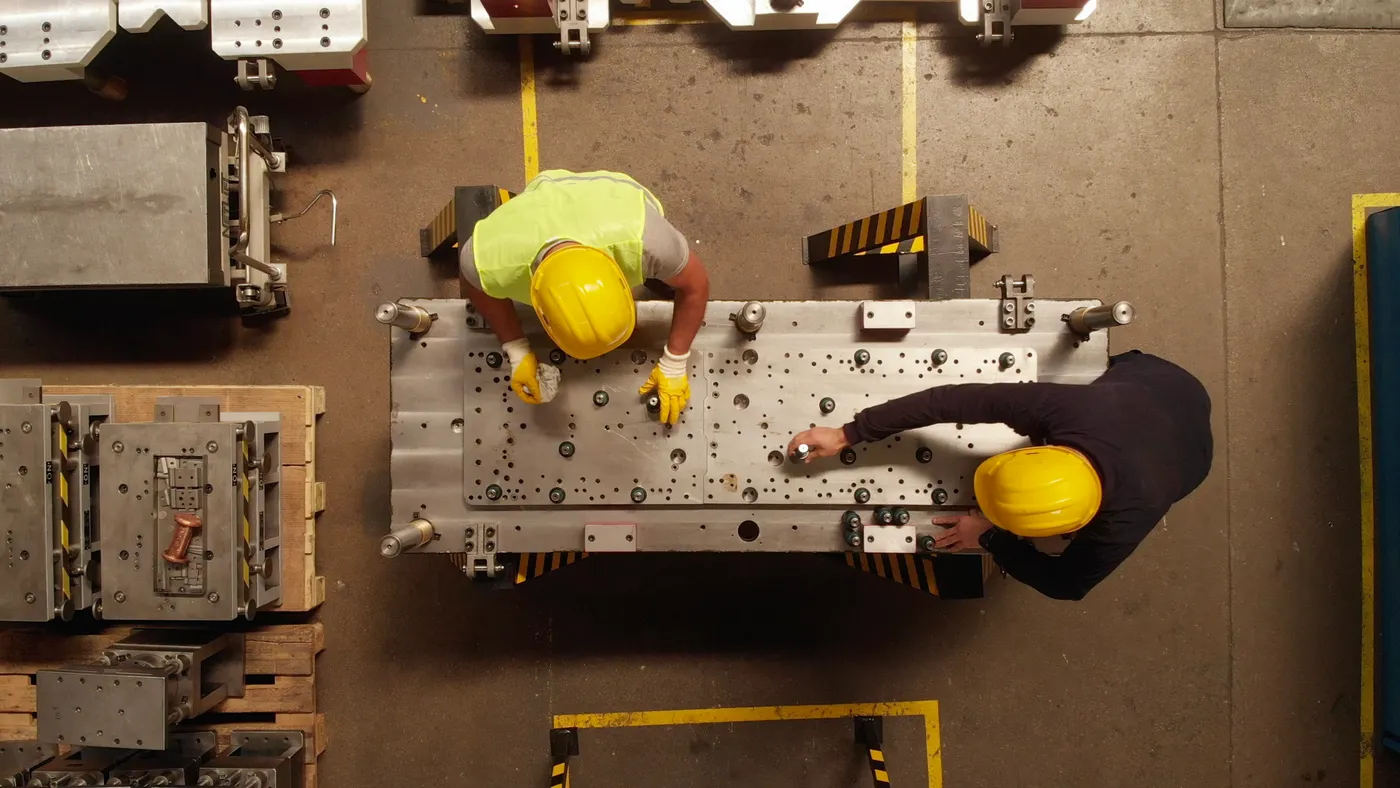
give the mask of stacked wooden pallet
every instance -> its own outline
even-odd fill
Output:
[[[324,635],[321,623],[261,626],[246,632],[245,673],[247,683],[244,697],[228,699],[184,727],[215,731],[221,747],[228,745],[231,733],[242,730],[298,730],[306,736],[306,788],[316,788],[316,760],[325,750],[327,738],[324,715],[317,711],[315,668],[318,654],[324,649]],[[130,634],[132,627],[114,626],[92,635],[69,635],[50,630],[12,630],[0,632],[0,741],[33,739],[37,734],[35,674],[41,670],[94,662],[106,648]]]
[[[281,414],[283,533],[283,598],[276,611],[305,612],[318,607],[325,600],[325,578],[317,574],[315,561],[316,517],[325,507],[325,484],[316,480],[316,420],[325,410],[325,396],[323,387],[294,385],[278,386],[68,386],[44,385],[44,395],[112,395],[115,401],[114,420],[120,422],[153,421],[157,397],[188,396],[217,400],[225,412],[276,412]]]

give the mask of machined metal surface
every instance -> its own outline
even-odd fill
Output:
[[[228,698],[244,695],[244,642],[242,634],[203,633],[189,630],[136,630],[123,640],[104,650],[99,664],[70,666],[40,671],[35,675],[39,739],[64,744],[133,749],[167,750],[169,727],[199,715]]]
[[[75,611],[90,607],[97,584],[96,549],[98,526],[93,484],[97,477],[96,444],[91,437],[113,410],[110,396],[43,399],[39,380],[0,380],[0,519],[4,540],[0,547],[0,621],[43,621],[71,618]]]
[[[0,73],[23,82],[38,82],[81,78],[84,68],[115,35],[117,26],[117,7],[114,0],[66,0],[60,3],[49,0],[8,0],[0,6],[0,37],[6,44],[0,51]],[[7,166],[5,172],[16,172]],[[0,150],[7,146],[0,141]]]
[[[1135,310],[1132,304],[1126,301],[1120,301],[1115,303],[1077,309],[1065,315],[1063,319],[1067,322],[1072,330],[1082,335],[1088,335],[1094,331],[1118,327],[1130,324],[1135,319]]]
[[[29,788],[72,788],[78,786],[99,786],[105,783],[113,769],[120,765],[133,754],[133,750],[82,746],[54,758],[32,772]]]
[[[57,749],[56,745],[32,741],[0,741],[0,788],[23,788],[28,785],[30,775],[34,769],[38,768],[56,755]]]
[[[128,32],[139,33],[148,32],[159,20],[162,16],[167,17],[175,24],[187,30],[203,29],[208,25],[210,0],[120,0],[117,10],[120,27]]]
[[[7,252],[0,263],[0,288],[137,287],[216,285],[225,283],[220,145],[220,133],[202,122],[0,129],[0,169],[9,174],[0,185],[0,236],[7,240]]]
[[[440,315],[431,332],[418,338],[396,329],[391,335],[393,524],[430,519],[437,538],[414,551],[456,553],[469,565],[495,565],[494,554],[586,549],[585,528],[591,524],[634,524],[638,551],[838,551],[847,549],[841,513],[856,508],[868,522],[879,506],[907,508],[917,535],[936,535],[929,513],[972,502],[968,481],[978,459],[1022,442],[1001,425],[939,425],[859,450],[851,466],[832,458],[801,466],[784,456],[790,435],[815,423],[838,427],[859,409],[942,382],[1043,381],[1086,384],[1101,375],[1107,363],[1107,336],[1078,337],[1056,319],[1011,337],[1000,332],[998,299],[919,302],[915,329],[905,332],[869,332],[859,329],[858,302],[770,302],[764,330],[752,340],[735,331],[728,318],[743,306],[737,302],[711,302],[691,357],[692,400],[675,429],[662,428],[634,392],[665,340],[672,305],[664,302],[640,302],[637,331],[626,346],[594,362],[567,361],[558,398],[547,406],[531,407],[515,401],[501,373],[484,362],[497,345],[491,334],[467,327],[465,301],[407,300]],[[520,312],[537,352],[551,346],[531,314]],[[1056,316],[1098,302],[1038,300]],[[1010,351],[1026,363],[1003,370],[997,360]],[[820,413],[819,401],[829,395],[838,405],[830,415]],[[564,440],[574,444],[573,456],[563,457],[557,447]],[[565,492],[563,503],[552,503],[548,493],[557,488]],[[856,489],[870,493],[869,502],[855,506]],[[871,355],[865,366],[854,363],[858,348]],[[598,390],[610,394],[604,407],[593,404]],[[647,493],[641,505],[630,499],[634,487]]]
[[[281,599],[280,417],[274,413],[221,413],[216,403],[187,398],[160,398],[154,422],[107,424],[100,437],[104,468],[100,490],[104,517],[102,618],[125,620],[230,620],[237,617],[252,618],[258,609],[274,604]],[[179,528],[177,516],[197,516],[201,525],[190,535],[184,563],[165,556]]]
[[[259,788],[298,788],[303,785],[304,763],[314,761],[314,753],[307,751],[305,737],[300,731],[284,730],[241,730],[231,734],[231,748],[206,764],[200,771],[199,785],[220,788],[242,788],[252,784]]]
[[[294,71],[309,70],[348,69],[352,67],[355,55],[365,47],[367,40],[367,9],[364,0],[210,0],[210,30],[213,52],[226,59],[270,58],[286,69]]]
[[[199,769],[216,754],[217,743],[214,731],[180,731],[167,735],[167,748],[160,751],[143,751],[137,753],[112,770],[109,780],[127,788],[156,788],[160,786],[193,786],[197,784]]]
[[[910,299],[899,301],[867,301],[861,303],[861,325],[864,330],[912,330],[916,324],[916,303]]]

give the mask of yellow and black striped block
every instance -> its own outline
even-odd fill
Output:
[[[65,600],[72,600],[72,582],[66,558],[71,542],[70,529],[71,515],[70,492],[68,481],[68,472],[70,467],[69,446],[70,438],[67,428],[60,422],[55,422],[57,448],[60,458],[55,471],[59,500],[59,535],[63,556],[59,561],[59,572],[62,595]]]
[[[872,774],[875,788],[888,788],[890,781],[882,749],[868,746],[867,751],[869,764]]]
[[[519,561],[515,577],[515,584],[520,584],[571,564],[590,555],[586,552],[568,551],[566,552],[538,553],[523,553],[519,555]]]
[[[843,554],[847,565],[946,599],[983,598],[986,580],[990,575],[991,557],[984,554],[937,554],[933,555],[913,554],[884,554],[857,552],[848,552]]]
[[[809,265],[821,263],[842,256],[866,253],[925,235],[926,197],[898,206],[807,237],[803,246],[804,264]]]
[[[555,761],[551,766],[550,788],[568,788],[570,783],[568,763],[567,759],[560,761]]]
[[[990,223],[983,214],[970,204],[968,210],[969,214],[968,229],[969,246],[971,251],[989,254],[995,251],[994,236],[995,226]]]
[[[420,228],[420,256],[430,257],[459,246],[461,240],[470,237],[477,222],[484,218],[515,195],[507,190],[496,186],[485,185],[479,186],[456,187],[453,196],[426,227]]]

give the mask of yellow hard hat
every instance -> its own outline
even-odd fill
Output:
[[[636,309],[630,286],[617,263],[605,251],[573,243],[547,254],[532,276],[530,287],[532,304],[547,333],[560,349],[573,358],[588,359],[600,356],[618,347],[630,337],[636,325]]]
[[[1075,531],[1089,523],[1098,511],[1102,498],[1102,484],[1098,473],[1089,460],[1079,452],[1063,446],[1041,446],[1002,452],[982,462],[975,473],[974,485],[977,501],[985,517],[999,527],[1023,537],[1051,536]]]

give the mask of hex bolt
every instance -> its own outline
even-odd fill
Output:
[[[882,507],[876,509],[874,513],[875,522],[881,525],[888,525],[893,523],[893,515],[890,509]]]
[[[564,502],[566,494],[564,489],[557,487],[550,490],[548,495],[550,502],[557,504]]]
[[[1006,315],[1003,319],[1003,325],[1007,327],[1014,327],[1015,323],[1014,317],[1010,315]]]
[[[824,415],[832,413],[836,407],[836,403],[834,399],[829,397],[825,397],[820,400],[819,405],[820,412]]]
[[[569,441],[564,441],[559,444],[558,451],[561,457],[568,458],[573,456],[575,452],[575,445]]]
[[[853,361],[858,366],[863,366],[869,363],[871,359],[870,354],[866,349],[858,349],[854,354]]]
[[[848,545],[852,547],[858,547],[861,542],[861,534],[857,531],[848,531],[845,536],[845,540]]]
[[[594,392],[592,399],[594,405],[599,407],[606,406],[609,401],[609,396],[607,392],[602,390]]]
[[[849,447],[847,447],[841,451],[839,457],[841,462],[846,465],[851,465],[855,463],[857,458],[855,450]]]
[[[1015,308],[1014,302],[1009,300],[1003,302],[1003,311],[1007,313],[1012,313]]]
[[[919,537],[918,544],[920,549],[926,552],[933,552],[935,547],[935,540],[933,536],[929,535],[924,535]]]
[[[946,351],[942,349],[936,349],[932,352],[931,359],[933,366],[940,366],[944,364],[948,361],[948,356]]]
[[[869,490],[866,488],[862,487],[856,489],[854,492],[854,499],[857,504],[865,504],[869,502],[871,496]]]
[[[488,366],[493,369],[501,368],[504,359],[502,354],[498,352],[490,352],[486,354],[486,362]]]
[[[561,350],[557,348],[549,350],[548,357],[549,361],[556,366],[564,363],[566,359],[565,353]]]
[[[647,397],[645,401],[645,407],[649,413],[658,413],[660,409],[660,399],[655,393]]]
[[[932,451],[927,447],[921,447],[916,450],[916,460],[920,463],[925,464],[931,462],[933,455]]]
[[[860,527],[861,521],[859,514],[852,510],[846,510],[842,516],[842,525],[848,530],[854,530]]]
[[[911,516],[907,509],[897,508],[892,511],[894,523],[897,525],[906,525],[910,522]]]
[[[485,493],[487,499],[492,501],[499,500],[503,494],[503,490],[499,485],[491,484],[486,488]]]
[[[123,591],[118,591],[114,593],[113,597],[116,602],[121,603],[126,602],[126,595]]]
[[[638,504],[642,503],[646,500],[647,494],[646,490],[640,487],[636,487],[631,490],[630,495],[632,502]]]
[[[941,505],[946,503],[948,499],[948,494],[946,490],[940,487],[941,488],[935,488],[932,494],[932,499],[934,504]]]
[[[1015,357],[1013,353],[1009,352],[1003,352],[998,358],[998,365],[1001,370],[1009,369],[1015,365]]]

